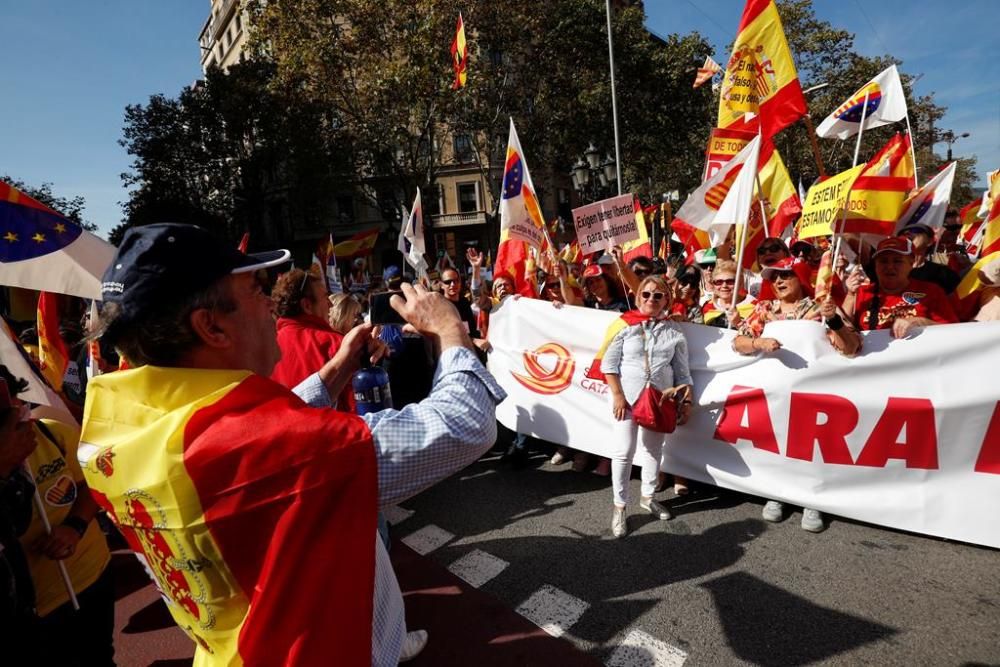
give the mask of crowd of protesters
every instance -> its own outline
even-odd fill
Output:
[[[462,429],[420,411],[424,401],[441,401],[442,335],[466,356],[450,353],[448,362],[490,410],[503,394],[480,365],[489,356],[490,315],[508,298],[538,298],[558,307],[577,306],[619,313],[625,324],[611,333],[601,368],[609,387],[608,419],[613,423],[612,457],[605,458],[538,441],[500,426],[454,437],[477,445],[458,455],[441,450],[434,474],[402,489],[380,488],[379,507],[423,488],[479,455],[487,439],[515,469],[527,466],[532,448],[546,449],[551,463],[610,477],[613,504],[611,534],[620,538],[627,533],[625,518],[632,464],[641,467],[641,509],[664,521],[672,512],[654,496],[672,484],[675,495],[688,494],[688,481],[663,472],[661,462],[670,437],[636,424],[631,414],[643,386],[652,385],[676,404],[678,424],[686,421],[694,407],[687,345],[680,322],[734,329],[733,350],[744,355],[768,355],[782,347],[782,341],[764,334],[766,323],[779,320],[811,320],[824,323],[831,348],[849,358],[862,352],[864,331],[888,329],[895,338],[911,336],[920,327],[1000,319],[1000,261],[984,267],[979,278],[984,287],[960,303],[954,291],[974,263],[957,239],[957,218],[950,212],[941,231],[915,224],[899,236],[877,239],[843,238],[829,276],[823,277],[823,254],[833,252],[830,239],[790,240],[769,237],[758,244],[752,266],[738,267],[732,242],[688,254],[676,243],[666,257],[625,257],[619,248],[575,264],[552,258],[525,295],[525,285],[485,264],[483,253],[475,249],[424,279],[428,288],[441,294],[433,305],[407,284],[416,280],[396,266],[386,266],[379,281],[368,273],[365,260],[350,264],[349,291],[331,294],[327,280],[317,271],[283,266],[258,270],[247,284],[260,294],[253,331],[225,330],[236,340],[266,332],[259,319],[273,321],[275,355],[264,342],[250,346],[267,353],[243,364],[314,404],[354,417],[355,397],[344,375],[366,348],[384,353],[395,409],[412,421],[367,420],[374,438],[385,442],[378,469],[424,465],[406,458],[406,439],[427,437],[422,456],[442,445],[436,429]],[[90,664],[112,664],[113,598],[109,554],[99,514],[76,456],[80,428],[54,419],[22,421],[20,409],[3,412],[0,488],[0,621],[27,637],[58,637],[60,642],[40,642],[55,663],[74,664],[59,652],[70,646]],[[168,342],[120,332],[87,342],[83,333],[91,328],[82,304],[67,298],[60,332],[71,354],[63,393],[72,415],[80,420],[91,374],[83,370],[96,365],[102,373],[121,368],[161,364],[208,368],[234,367],[221,351],[209,321],[176,329],[185,339]],[[371,650],[375,664],[413,657],[427,640],[426,632],[406,632],[394,580],[384,572],[383,551],[376,550],[375,621]],[[400,322],[371,322],[379,292],[409,297],[413,304]],[[172,314],[182,319],[201,307],[228,317],[228,308],[243,308],[237,301],[189,302]],[[28,356],[37,364],[38,332],[27,326],[18,337]],[[817,533],[826,527],[818,510],[803,508],[802,529]],[[0,374],[13,401],[26,386],[2,365]],[[786,514],[782,502],[767,500],[762,518],[779,522]],[[68,590],[57,567],[61,563],[85,615],[71,613]],[[45,522],[32,506],[34,486],[50,501]],[[390,547],[387,527],[379,514],[379,545]],[[212,274],[197,287],[206,290],[226,276]],[[379,619],[380,604],[387,605],[394,617]],[[100,316],[104,325],[117,314],[113,308]],[[104,521],[104,533],[116,530]]]

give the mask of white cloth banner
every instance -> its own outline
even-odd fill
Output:
[[[1000,491],[1000,394],[995,377],[1000,367],[1000,323],[973,323],[927,327],[910,339],[893,340],[887,332],[867,333],[861,355],[846,359],[833,350],[820,323],[795,321],[770,323],[765,334],[781,341],[783,348],[770,356],[744,357],[731,350],[732,331],[691,324],[683,324],[697,399],[691,421],[666,438],[664,470],[730,489],[875,524],[1000,548],[1000,521],[995,513]],[[614,313],[508,297],[491,316],[489,368],[510,396],[497,409],[497,418],[508,427],[547,440],[608,457],[612,417],[605,383],[586,377]]]

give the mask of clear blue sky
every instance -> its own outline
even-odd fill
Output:
[[[63,0],[0,0],[0,59],[4,64],[0,124],[5,134],[0,157],[0,171],[35,185],[50,181],[61,196],[83,195],[87,201],[85,216],[106,233],[122,219],[119,203],[128,198],[118,175],[128,168],[129,159],[119,144],[125,104],[145,102],[155,92],[173,96],[200,76],[197,36],[210,8],[209,0],[96,0],[88,3]],[[1000,166],[1000,64],[996,51],[996,28],[1000,21],[1000,0],[961,0],[947,3],[934,0],[815,0],[817,16],[856,34],[856,48],[865,55],[889,53],[902,59],[904,72],[925,74],[916,85],[918,94],[935,93],[937,101],[950,109],[940,126],[973,135],[954,144],[956,155],[977,154],[980,174]],[[646,0],[649,27],[660,34],[698,30],[715,45],[717,61],[724,63],[742,11],[744,0]]]

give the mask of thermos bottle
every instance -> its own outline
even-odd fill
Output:
[[[352,376],[352,386],[356,404],[356,413],[360,415],[376,412],[393,407],[388,374],[381,366],[371,366],[367,349],[363,354],[360,369]]]

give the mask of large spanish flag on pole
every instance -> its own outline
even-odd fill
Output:
[[[69,353],[68,348],[60,332],[60,306],[59,295],[48,292],[40,292],[37,309],[37,332],[39,343],[39,353],[40,371],[53,388],[58,392],[62,390],[63,381],[69,362]]]
[[[533,183],[514,124],[511,117],[499,209],[501,232],[507,231],[510,238],[523,240],[536,249],[541,248],[544,234],[544,222]]]
[[[377,227],[372,229],[358,233],[346,240],[338,243],[334,247],[334,256],[338,258],[345,259],[360,256],[370,255],[377,241],[379,230]]]
[[[461,13],[459,13],[456,29],[456,34],[450,48],[455,76],[454,82],[452,88],[457,89],[465,86],[467,78],[467,45],[463,19]]]
[[[915,171],[908,134],[897,133],[871,159],[854,183],[848,202],[843,231],[849,233],[865,233],[883,236],[892,235],[898,218],[902,212],[906,196],[915,185]]]
[[[371,664],[377,498],[376,464],[371,433],[361,418],[332,410],[307,408],[299,398],[273,381],[246,371],[146,367],[97,376],[88,386],[79,456],[95,499],[106,510],[155,579],[177,624],[196,642],[195,666]]]
[[[765,141],[803,116],[808,111],[805,100],[774,0],[747,0],[721,87],[717,127],[722,128],[760,132]]]

